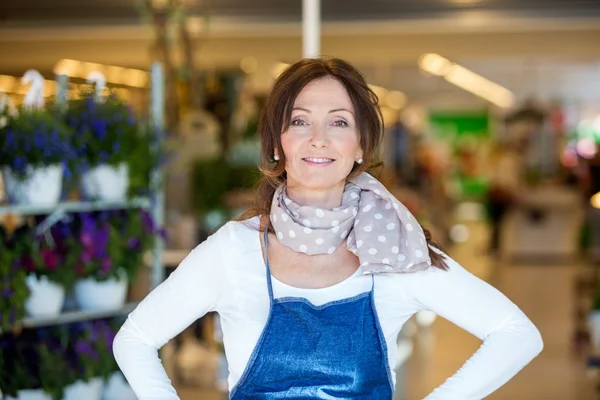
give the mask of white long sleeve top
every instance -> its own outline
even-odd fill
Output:
[[[130,315],[114,341],[114,354],[119,366],[140,400],[172,400],[179,399],[158,357],[158,350],[197,319],[209,312],[217,312],[221,320],[224,346],[229,368],[228,387],[233,388],[242,375],[268,318],[269,302],[265,265],[258,231],[241,222],[229,222],[190,253],[172,274],[146,297]],[[454,323],[482,340],[482,345],[462,367],[429,395],[425,400],[469,400],[482,399],[502,386],[541,352],[543,344],[539,331],[517,306],[496,289],[473,275],[448,257],[449,271],[444,271],[436,268],[409,274],[376,274],[375,279],[375,305],[386,341],[390,363],[396,361],[396,339],[403,325],[412,315],[421,310],[429,310]],[[303,297],[317,305],[353,296],[371,289],[371,277],[359,271],[340,283],[321,289],[304,289],[292,287],[272,278],[274,297]]]

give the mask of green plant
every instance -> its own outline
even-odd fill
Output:
[[[26,283],[27,274],[20,264],[20,257],[23,253],[22,244],[14,240],[2,226],[0,226],[0,331],[11,329],[20,320],[25,316],[25,304],[29,296],[29,290]]]
[[[140,195],[147,195],[148,189],[153,190],[158,182],[152,181],[152,172],[161,166],[165,158],[164,148],[158,144],[156,139],[157,133],[149,124],[140,122],[136,116],[132,107],[113,93],[105,97],[98,99],[92,91],[84,91],[78,99],[70,101],[65,116],[66,123],[70,126],[74,133],[72,140],[73,147],[78,157],[76,168],[76,173],[80,175],[90,169],[102,165],[109,165],[115,167],[123,163],[128,164],[130,182],[128,192],[129,196]]]
[[[233,165],[223,157],[216,157],[218,158],[197,160],[194,164],[191,172],[192,202],[193,206],[197,213],[202,215],[213,210],[222,211],[226,208],[223,203],[223,198],[225,194],[233,190],[248,189],[254,187],[260,177],[257,166]]]
[[[143,210],[127,210],[122,213],[124,217],[113,217],[121,239],[120,243],[122,256],[120,265],[125,271],[130,282],[134,281],[140,268],[144,265],[144,255],[153,248],[158,236],[164,236],[164,232],[158,230],[148,212]]]
[[[64,373],[69,370],[68,360],[65,356],[65,348],[58,345],[46,342],[42,342],[36,345],[36,348],[39,359],[39,365],[38,376],[41,386],[44,391],[52,396],[53,400],[62,400],[65,388],[76,381],[71,374]]]
[[[24,180],[28,177],[31,167],[36,168],[59,164],[63,165],[67,174],[71,171],[75,157],[75,153],[70,143],[71,129],[63,122],[58,110],[54,107],[46,109],[37,109],[23,108],[16,114],[5,112],[0,116],[2,123],[0,127],[0,166],[7,167],[20,179]]]
[[[128,154],[135,150],[137,136],[140,130],[138,122],[132,108],[115,94],[98,99],[92,90],[82,91],[79,98],[69,101],[65,117],[66,124],[73,130],[73,143],[79,162],[77,170],[79,172],[101,165],[117,166],[121,163],[128,161]]]
[[[78,278],[75,272],[76,258],[72,251],[71,238],[72,233],[68,222],[59,222],[45,230],[38,232],[36,227],[35,229],[25,225],[18,228],[13,235],[15,242],[19,243],[20,259],[19,264],[27,274],[32,274],[39,278],[45,276],[47,279],[60,285],[69,291]]]
[[[4,368],[0,368],[0,390],[6,395],[16,397],[19,390],[41,389],[55,400],[63,399],[64,390],[68,385],[74,382],[68,373],[69,368],[68,359],[66,355],[68,342],[61,341],[53,334],[49,334],[45,328],[40,331],[28,331],[19,336],[8,334],[0,335],[0,365]]]
[[[128,155],[129,175],[130,182],[129,187],[129,196],[141,196],[148,195],[150,191],[157,189],[160,181],[154,180],[152,174],[155,172],[161,172],[161,168],[166,161],[167,152],[165,148],[157,138],[157,136],[163,133],[154,130],[150,125],[146,124],[141,127],[137,134],[133,138],[133,148]]]
[[[83,278],[91,277],[99,281],[103,281],[112,278],[121,278],[121,274],[124,270],[130,282],[136,279],[138,269],[143,266],[143,255],[152,248],[157,235],[162,234],[155,226],[148,212],[136,209],[109,211],[94,213],[80,213],[74,217],[70,227],[72,235],[68,240],[69,253],[75,260],[74,270],[78,277]]]

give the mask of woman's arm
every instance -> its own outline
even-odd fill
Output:
[[[495,288],[471,274],[453,260],[448,257],[449,272],[434,268],[413,274],[406,274],[404,281],[407,293],[416,304],[417,309],[424,309],[432,311],[483,340],[481,347],[457,372],[429,395],[424,400],[476,400],[483,399],[506,383],[542,351],[543,343],[539,331],[517,306]]]
[[[115,359],[137,396],[141,400],[174,400],[179,398],[166,373],[158,356],[158,350],[197,319],[209,312],[218,310],[223,295],[225,291],[227,254],[224,250],[230,242],[226,225],[191,252],[171,275],[145,298],[130,315],[116,336],[113,347]]]

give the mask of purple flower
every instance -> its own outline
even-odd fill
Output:
[[[84,264],[89,264],[92,260],[92,255],[87,251],[83,251],[81,255],[81,262]]]
[[[100,337],[101,333],[103,330],[103,326],[102,322],[98,321],[99,322],[91,322],[89,325],[90,340],[95,343]]]
[[[4,288],[3,293],[3,297],[5,298],[9,298],[13,295],[14,291],[10,288]]]
[[[83,246],[87,248],[91,248],[92,247],[94,243],[93,242],[92,232],[86,230],[81,232],[80,239]]]
[[[82,341],[78,341],[75,346],[75,350],[78,355],[81,356],[87,356],[95,360],[99,358],[97,353],[92,347],[89,343]]]
[[[108,328],[104,330],[104,339],[108,349],[112,349],[113,344],[116,334],[110,327],[106,327]]]
[[[109,274],[108,273],[112,267],[112,260],[109,258],[107,258],[103,260],[101,267],[101,272],[105,274]]]
[[[56,255],[52,250],[48,249],[43,249],[42,252],[42,256],[44,264],[44,265],[47,269],[51,271],[55,270],[58,265],[58,259]]]
[[[150,231],[154,230],[154,223],[151,216],[149,212],[146,211],[142,211],[142,220],[144,224],[145,229],[146,229]]]
[[[132,237],[128,239],[127,246],[130,249],[136,250],[140,248],[141,243],[139,239],[134,237]]]

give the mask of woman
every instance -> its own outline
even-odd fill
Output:
[[[397,337],[404,323],[418,310],[431,310],[482,339],[484,344],[455,375],[429,395],[426,399],[481,399],[500,387],[535,357],[543,349],[539,331],[517,307],[497,290],[468,273],[439,249],[404,206],[364,170],[375,161],[382,130],[382,120],[376,97],[357,70],[342,60],[305,59],[293,64],[277,78],[265,106],[260,125],[264,179],[258,191],[256,208],[239,221],[231,221],[190,253],[180,266],[133,311],[115,339],[114,351],[119,365],[140,400],[178,398],[157,356],[157,350],[207,311],[220,313],[229,368],[230,399],[392,399],[394,387],[394,366]]]

